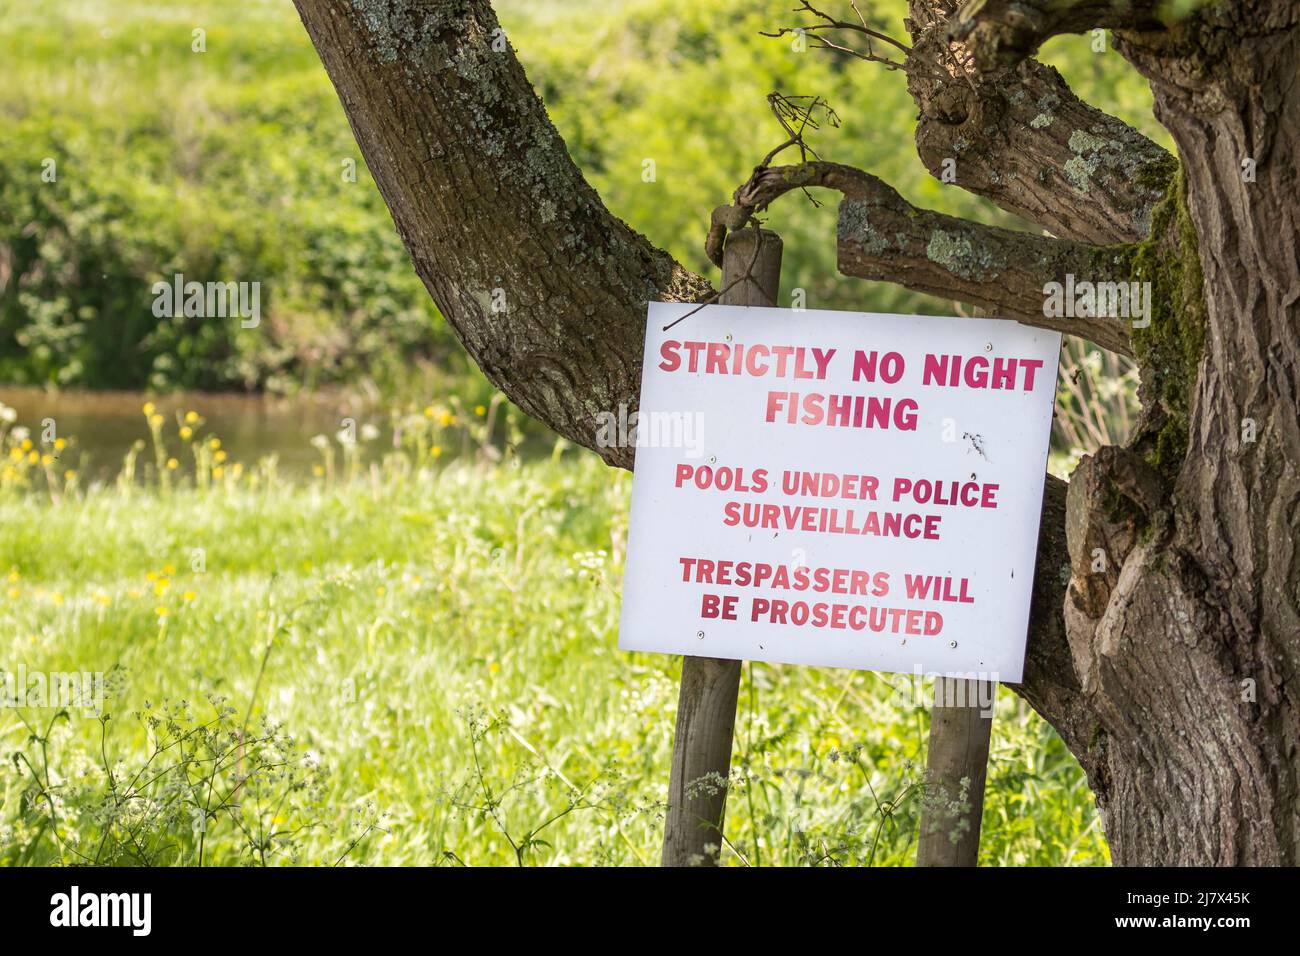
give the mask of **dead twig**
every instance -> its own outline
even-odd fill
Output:
[[[904,63],[876,53],[874,41],[886,44],[898,50],[906,57],[912,52],[909,46],[871,26],[859,8],[856,0],[851,0],[850,5],[858,19],[857,23],[841,20],[815,7],[807,0],[802,0],[801,6],[793,12],[810,14],[822,22],[796,27],[780,28],[774,32],[760,31],[761,35],[776,38],[796,34],[807,38],[815,48],[831,49],[866,61],[879,63],[892,70],[906,69]],[[866,51],[831,41],[822,34],[826,31],[849,31],[865,38]]]

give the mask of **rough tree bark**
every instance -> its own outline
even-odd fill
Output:
[[[714,220],[712,242],[795,183],[840,190],[840,267],[844,274],[898,282],[960,298],[1030,323],[1062,328],[1035,309],[1033,290],[1067,272],[1096,281],[1147,281],[1155,293],[1150,327],[1086,318],[1065,327],[1139,360],[1144,417],[1130,442],[1086,458],[1069,483],[1047,481],[1023,697],[1057,729],[1090,777],[1115,861],[1125,864],[1295,864],[1300,862],[1300,350],[1300,6],[1286,0],[1234,0],[1199,8],[1180,22],[1162,18],[1161,5],[1130,0],[910,0],[906,72],[918,108],[917,153],[936,176],[954,159],[958,185],[1020,215],[1055,238],[995,230],[916,209],[868,173],[825,164],[758,170]],[[702,301],[712,288],[609,214],[573,164],[484,0],[295,0],[420,276],[448,321],[490,379],[525,410],[586,447],[596,447],[596,413],[635,405],[646,300]],[[1056,71],[1029,58],[1047,37],[1108,26],[1116,46],[1151,82],[1158,117],[1174,137],[1182,164],[1120,121],[1077,99]],[[610,464],[631,467],[630,449],[595,448]]]

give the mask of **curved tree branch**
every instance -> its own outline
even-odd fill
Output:
[[[916,134],[917,153],[931,174],[982,197],[1060,237],[1101,244],[1142,241],[1149,233],[1153,209],[1167,192],[1178,166],[1172,155],[1118,119],[1095,108],[1075,96],[1056,69],[1031,60],[1005,75],[980,80],[972,90],[963,80],[909,74],[909,87],[920,111]]]
[[[1178,163],[1173,156],[1127,124],[1079,99],[1056,69],[1031,59],[994,71],[979,71],[969,43],[954,42],[951,31],[959,0],[909,0],[913,50],[908,69],[909,90],[920,112],[916,135],[918,154],[932,174],[942,179],[946,165],[955,166],[955,185],[985,198],[1060,237],[1101,244],[1140,241],[1149,234],[1152,212],[1172,184]]]
[[[596,415],[637,404],[647,300],[700,301],[712,288],[611,214],[577,169],[501,31],[488,0],[435,4],[388,0],[368,4],[295,0],[298,11],[339,95],[359,145],[420,276],[443,315],[489,379],[526,412],[616,465],[631,468],[633,448],[597,447]]]
[[[952,39],[966,42],[981,70],[991,72],[1013,65],[1034,54],[1047,39],[1060,34],[1079,33],[1095,28],[1147,31],[1164,29],[1158,14],[1161,4],[1155,0],[967,0],[951,20],[949,34]]]
[[[1082,336],[1107,349],[1131,355],[1130,322],[1125,318],[1100,316],[1050,317],[1045,314],[1045,286],[1053,282],[1065,284],[1071,275],[1080,281],[1094,281],[1118,272],[1126,251],[1121,247],[1099,247],[983,225],[913,206],[889,185],[868,173],[840,164],[813,162],[795,166],[759,168],[735,194],[735,205],[715,211],[709,252],[719,249],[718,226],[732,228],[788,191],[821,186],[839,191],[844,197],[839,209],[838,266],[842,275],[893,282],[917,291],[964,301],[1026,324]]]
[[[910,0],[907,25],[913,39],[904,64],[909,91],[920,112],[915,137],[919,157],[934,177],[980,196],[1062,238],[1101,244],[1142,241],[1149,233],[1152,210],[1170,187],[1178,163],[1169,153],[1120,120],[1078,99],[1056,69],[1030,59],[986,73],[976,68],[970,45],[952,39],[958,0]],[[803,12],[817,18],[801,29],[846,36],[845,43],[824,45],[858,55],[847,39],[862,32],[853,22],[837,20],[806,4]]]

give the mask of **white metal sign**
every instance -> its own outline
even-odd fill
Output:
[[[1059,334],[1002,320],[708,306],[673,324],[695,306],[650,304],[639,416],[624,438],[637,444],[620,638],[624,650],[1020,681],[1022,672],[1060,340]]]

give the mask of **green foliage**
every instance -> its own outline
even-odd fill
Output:
[[[408,261],[315,53],[283,4],[159,6],[125,2],[45,7],[0,2],[0,55],[8,76],[0,100],[6,134],[0,141],[0,256],[9,274],[0,287],[0,376],[8,381],[101,387],[290,388],[370,376],[384,384],[402,376],[402,365],[414,356],[446,356],[459,353]],[[237,318],[154,317],[152,285],[180,271],[189,280],[261,282],[263,324],[244,329]],[[206,53],[191,52],[191,28],[207,24]],[[344,160],[357,162],[356,183],[344,180]],[[53,160],[54,182],[45,181],[46,159]]]
[[[143,754],[136,763],[110,758],[110,717],[98,715],[99,748],[94,752],[60,750],[73,735],[65,726],[76,718],[67,710],[59,710],[42,725],[32,723],[21,709],[17,715],[28,731],[26,745],[10,757],[17,775],[8,782],[17,793],[17,810],[0,843],[0,863],[27,865],[140,866],[227,864],[256,865],[297,860],[301,834],[316,826],[326,775],[316,756],[301,751],[296,741],[264,718],[254,726],[234,720],[236,711],[214,696],[197,718],[187,702],[167,702],[132,715],[144,740]]]
[[[319,61],[288,2],[150,4],[137,0],[37,4],[0,0],[0,123],[0,378],[11,382],[110,387],[268,388],[278,390],[368,378],[390,387],[402,384],[415,360],[435,361],[458,376],[477,378],[415,276]],[[501,20],[575,158],[612,210],[698,271],[714,276],[701,251],[709,215],[782,137],[764,101],[768,91],[822,95],[843,118],[843,127],[814,134],[813,144],[827,159],[861,166],[888,180],[918,204],[1009,226],[1012,217],[927,175],[912,149],[914,110],[901,73],[758,34],[795,23],[788,0],[640,0],[611,4],[500,0]],[[773,209],[770,222],[785,237],[784,289],[804,288],[808,307],[935,312],[952,306],[887,285],[846,280],[835,272],[834,203],[818,208],[794,194]],[[1082,92],[1153,134],[1147,89],[1114,52],[1092,53],[1088,36],[1052,40],[1047,54]],[[154,319],[151,286],[178,271],[193,279],[261,282],[263,325],[247,330],[231,319]],[[874,6],[876,19],[901,38],[904,3],[888,0]],[[192,52],[192,29],[206,29],[206,53]],[[56,160],[57,181],[41,180],[46,158]],[[342,178],[346,158],[357,161],[355,184]],[[655,181],[641,178],[645,159],[655,160]]]

